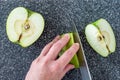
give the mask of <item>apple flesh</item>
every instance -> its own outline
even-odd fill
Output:
[[[116,47],[116,43],[114,34],[112,29],[109,23],[104,19],[101,19],[97,20],[98,21],[91,23],[93,24],[88,24],[86,27],[85,32],[87,40],[91,47],[98,53],[102,56],[105,57],[107,57],[109,54],[114,52]]]
[[[32,44],[39,38],[42,33],[44,29],[44,20],[41,14],[40,14],[36,12],[34,12],[23,7],[18,7],[14,9],[10,12],[10,13],[7,19],[6,28],[7,33],[9,40],[22,46],[22,47],[26,47],[31,45]]]
[[[67,33],[70,35],[70,39],[66,46],[62,49],[59,55],[60,56],[68,49],[72,46],[72,44],[76,43],[74,41],[73,33]],[[76,67],[74,68],[79,68],[79,63],[78,59],[77,54],[75,54],[70,62],[72,64]],[[64,35],[63,33],[62,37]]]

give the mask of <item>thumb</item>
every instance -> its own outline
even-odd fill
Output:
[[[64,69],[63,73],[64,71],[64,75],[69,71],[74,68],[74,65],[70,64],[68,64]]]

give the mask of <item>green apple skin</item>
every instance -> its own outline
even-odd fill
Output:
[[[112,29],[110,25],[106,20],[101,18],[102,19],[100,19],[96,21],[91,24],[88,24],[85,29],[85,34],[88,42],[93,49],[102,56],[105,57],[106,57],[110,54],[114,52],[115,52],[116,44],[115,37]]]
[[[60,56],[68,49],[72,46],[73,43],[74,45],[74,40],[73,33],[67,33],[70,35],[70,39],[66,46],[62,49],[59,55]],[[79,68],[79,63],[78,59],[77,54],[75,54],[70,62],[70,64],[72,64],[76,67],[74,68]],[[64,35],[65,34],[61,35],[64,36]]]
[[[33,44],[41,35],[44,29],[44,19],[41,14],[40,14],[36,12],[34,12],[30,10],[23,7],[18,7],[14,9],[10,12],[10,13],[7,19],[6,26],[6,30],[8,38],[11,42],[21,45],[23,47],[27,47]],[[32,33],[31,33],[32,37],[28,37],[28,35],[26,39],[26,37],[22,37],[20,41],[18,41],[19,37],[20,37],[20,33],[22,33],[23,29],[22,30],[21,26],[26,23],[24,22],[28,20],[30,21],[35,24],[34,25],[34,26],[38,25],[37,26],[35,30],[37,30],[34,36]],[[24,31],[24,33],[25,35],[27,31]],[[15,25],[19,27],[17,27],[15,29]],[[33,26],[32,30],[34,28]],[[30,34],[30,31],[28,31],[29,32]],[[23,36],[25,36],[24,34]]]

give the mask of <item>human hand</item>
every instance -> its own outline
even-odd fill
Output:
[[[78,43],[74,43],[62,56],[57,59],[56,59],[58,55],[62,48],[66,45],[70,38],[71,37],[67,34],[65,34],[61,39],[60,36],[58,36],[51,42],[44,47],[40,55],[33,61],[29,70],[26,76],[25,80],[61,80],[66,73],[70,70],[74,68],[74,65],[70,64],[69,63],[72,58],[76,52],[77,52],[79,48],[79,44]]]

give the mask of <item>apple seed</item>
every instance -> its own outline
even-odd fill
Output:
[[[98,41],[101,41],[102,39],[102,37],[100,36],[98,36]]]
[[[101,36],[104,38],[105,40],[105,36]]]

